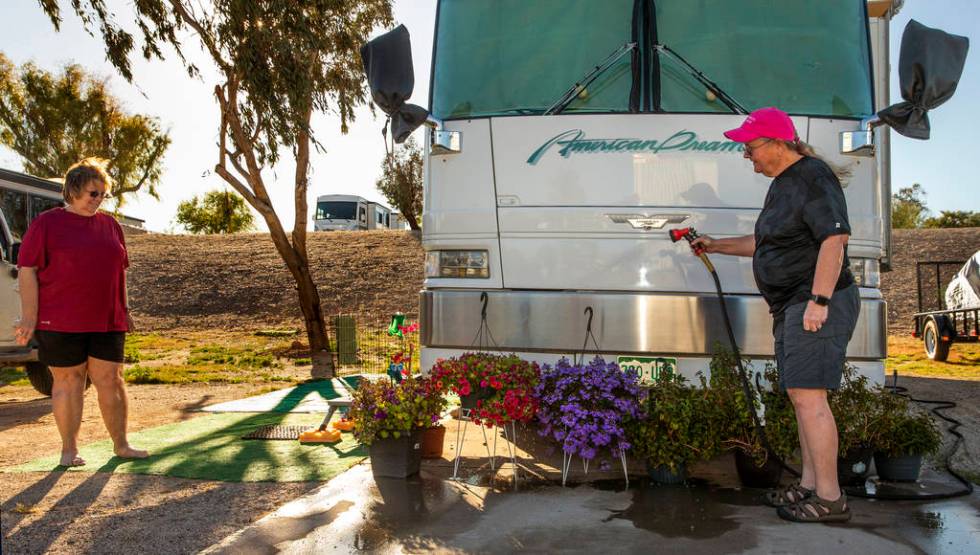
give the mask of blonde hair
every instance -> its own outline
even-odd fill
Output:
[[[801,155],[817,159],[825,163],[831,170],[842,184],[846,182],[852,175],[852,170],[848,167],[839,166],[828,161],[817,154],[812,146],[798,138],[792,141],[776,140],[788,149]]]
[[[65,174],[63,188],[63,199],[68,205],[74,199],[82,196],[83,187],[91,181],[96,181],[105,185],[107,189],[111,189],[113,182],[106,169],[109,161],[96,157],[88,157],[71,166]]]

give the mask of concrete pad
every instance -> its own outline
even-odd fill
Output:
[[[761,504],[762,491],[738,488],[732,461],[727,456],[692,469],[693,478],[684,486],[656,486],[648,482],[632,462],[630,487],[625,487],[621,468],[602,471],[592,467],[586,476],[578,461],[569,487],[560,487],[561,454],[547,454],[544,444],[531,436],[517,442],[518,480],[515,490],[510,462],[491,472],[482,433],[471,424],[467,428],[458,480],[452,480],[456,422],[449,422],[443,459],[424,461],[421,474],[407,479],[373,478],[369,463],[356,466],[314,492],[287,505],[209,549],[209,553],[248,553],[453,552],[686,553],[823,553],[832,550],[866,554],[941,553],[976,553],[980,540],[980,494],[932,503],[890,502],[851,498],[853,521],[838,525],[798,524],[781,521],[772,509]],[[490,431],[487,442],[492,446],[494,433]],[[506,452],[499,437],[498,452]]]

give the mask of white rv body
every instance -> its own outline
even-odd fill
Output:
[[[390,218],[391,210],[383,205],[355,195],[332,194],[318,196],[313,218],[315,231],[344,231],[386,229],[390,229]]]
[[[427,256],[426,277],[420,299],[422,366],[479,347],[514,353],[547,364],[583,349],[624,365],[635,365],[648,375],[669,364],[687,376],[706,370],[717,345],[729,346],[711,276],[685,244],[671,243],[666,229],[689,226],[717,238],[752,234],[771,179],[753,173],[738,144],[725,140],[722,132],[739,126],[746,116],[734,113],[653,113],[521,113],[455,118],[433,111],[445,132],[459,132],[459,153],[433,152],[427,140],[422,240]],[[878,263],[887,262],[889,201],[887,129],[876,129],[876,157],[840,155],[839,133],[858,129],[861,117],[792,116],[799,135],[825,159],[852,172],[844,187],[852,230],[848,252],[859,283],[862,303],[858,325],[848,349],[848,360],[878,383],[883,379],[886,350],[886,308],[878,287]],[[724,289],[738,345],[746,357],[762,361],[773,357],[772,319],[755,283],[750,258],[711,255]],[[868,92],[877,110],[887,105],[888,20],[874,17],[862,29],[870,42]],[[464,277],[453,264],[481,264],[485,255],[488,277]],[[437,19],[432,87],[440,89],[440,25]],[[492,337],[475,343],[484,312]],[[596,345],[586,340],[589,312]],[[485,312],[481,294],[487,293]]]

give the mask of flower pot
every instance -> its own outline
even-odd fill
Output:
[[[373,475],[379,477],[403,478],[419,473],[421,461],[421,430],[413,430],[410,434],[397,438],[379,438],[370,444],[369,451]]]
[[[921,467],[922,455],[903,455],[895,457],[888,456],[880,452],[875,452],[874,457],[875,465],[879,478],[886,481],[905,482],[914,482],[918,479]]]
[[[774,455],[770,455],[762,466],[758,465],[753,457],[744,453],[740,450],[735,449],[735,460],[737,473],[741,483],[744,487],[761,488],[773,488],[779,485],[783,470],[782,467],[776,459]]]
[[[427,459],[437,459],[442,457],[446,428],[440,424],[423,430],[421,436],[421,457]]]
[[[652,481],[658,484],[669,485],[674,485],[683,484],[686,479],[686,465],[683,463],[678,464],[672,471],[670,465],[660,465],[652,466],[648,460],[646,466],[647,471]]]
[[[870,469],[871,462],[873,454],[873,448],[869,447],[853,447],[842,457],[838,457],[837,465],[839,482],[841,486],[859,486],[863,485]]]
[[[473,410],[477,408],[477,401],[489,399],[495,392],[494,388],[486,387],[477,387],[472,389],[470,395],[464,396],[460,396],[461,408]]]

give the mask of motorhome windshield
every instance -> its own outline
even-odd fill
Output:
[[[730,109],[676,61],[655,51],[653,44],[668,45],[749,109],[774,105],[794,114],[834,117],[861,117],[873,112],[870,60],[864,0],[742,0],[738,2],[675,0],[537,0],[531,3],[524,0],[439,0],[431,104],[433,114],[444,119],[543,113],[566,88],[594,67],[596,60],[631,40],[639,40],[642,47],[637,57],[623,56],[565,108],[562,113],[631,112],[631,94],[635,110],[660,112],[731,113]],[[651,20],[646,33],[643,19]],[[644,9],[652,16],[643,18]]]
[[[319,220],[332,219],[355,220],[355,216],[357,203],[352,201],[321,201],[317,203],[315,215],[315,219]]]

